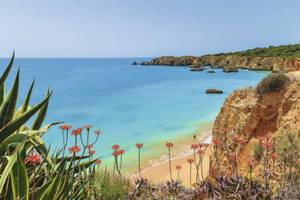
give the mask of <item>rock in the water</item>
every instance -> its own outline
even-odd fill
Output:
[[[202,68],[191,68],[190,71],[201,71],[205,70],[201,67]]]
[[[215,71],[213,70],[208,70],[207,73],[215,73]]]
[[[223,68],[223,72],[229,73],[232,72],[238,72],[238,68]]]
[[[223,94],[223,91],[222,90],[214,89],[207,89],[206,92],[208,94]]]
[[[137,65],[139,64],[135,61],[131,64],[133,65]]]

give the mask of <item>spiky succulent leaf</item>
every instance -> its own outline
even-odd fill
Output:
[[[16,134],[12,135],[7,138],[1,143],[0,144],[0,157],[4,155],[5,151],[8,149],[9,145],[13,144],[17,144],[25,141],[28,137],[28,135],[24,134]]]
[[[38,114],[35,119],[33,123],[32,128],[34,130],[38,130],[41,126],[45,118],[47,112],[49,100],[49,98],[39,111]],[[48,90],[46,96],[46,97],[50,95],[50,93],[51,93],[49,89]]]
[[[0,142],[3,141],[9,136],[17,130],[32,116],[40,109],[41,109],[44,104],[48,101],[51,95],[50,93],[50,95],[46,97],[43,101],[29,110],[22,114],[17,118],[13,120],[4,126],[0,131]]]
[[[12,120],[15,112],[15,109],[18,95],[19,81],[19,73],[20,71],[18,70],[15,80],[11,89],[7,97],[6,97],[1,105],[0,110],[0,128],[4,127],[4,126]]]
[[[27,111],[28,107],[32,92],[35,82],[35,81],[34,79],[28,91],[25,99],[22,105],[22,109],[21,112],[23,113]]]
[[[14,165],[11,172],[11,178],[13,193],[14,199],[21,199],[28,200],[29,198],[29,184],[27,172],[24,164],[21,158],[20,152],[18,152],[17,155],[17,160]]]
[[[1,157],[7,161],[7,163],[0,177],[0,193],[2,193],[3,189],[4,186],[6,182],[8,177],[9,177],[11,171],[17,159],[17,154],[15,153],[9,156],[7,156]]]
[[[6,79],[9,74],[10,71],[13,65],[15,54],[15,52],[13,52],[13,54],[10,60],[10,61],[2,75],[1,74],[0,81],[0,86],[3,86]]]

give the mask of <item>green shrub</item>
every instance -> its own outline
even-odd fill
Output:
[[[106,170],[99,170],[96,174],[95,178],[94,185],[101,200],[114,200],[125,199],[131,188],[130,180],[122,176],[113,173],[105,169]]]
[[[260,95],[267,94],[265,93],[277,92],[284,88],[290,81],[290,80],[287,75],[286,75],[282,73],[273,73],[275,74],[271,74],[266,77],[258,84],[256,88],[256,92]]]

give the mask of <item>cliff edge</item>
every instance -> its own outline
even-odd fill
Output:
[[[270,75],[260,82],[256,88],[249,88],[236,90],[226,99],[214,123],[212,137],[220,140],[219,155],[223,172],[227,174],[233,173],[231,156],[235,153],[238,167],[241,169],[241,173],[247,173],[247,160],[251,157],[255,156],[255,150],[260,142],[261,138],[270,138],[274,141],[276,141],[275,145],[280,146],[278,139],[284,135],[289,133],[294,135],[299,138],[300,134],[300,84],[299,73],[292,73],[284,74],[279,73]],[[234,137],[244,138],[242,143],[234,143]],[[261,168],[261,164],[257,164],[256,168]]]

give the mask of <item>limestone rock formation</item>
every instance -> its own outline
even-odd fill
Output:
[[[238,158],[238,163],[240,167],[246,167],[246,160],[253,154],[254,144],[257,143],[259,137],[266,136],[273,138],[278,137],[283,134],[290,133],[296,134],[299,138],[300,128],[300,82],[299,78],[289,74],[290,80],[289,84],[278,92],[270,92],[265,94],[259,95],[254,88],[247,88],[234,91],[225,101],[220,112],[215,121],[213,128],[213,138],[218,138],[220,141],[220,155],[222,166],[226,166],[222,170],[227,173],[230,173],[231,169],[229,158],[230,154],[235,148],[233,141],[233,135],[242,136],[245,140],[245,144],[237,146]]]

